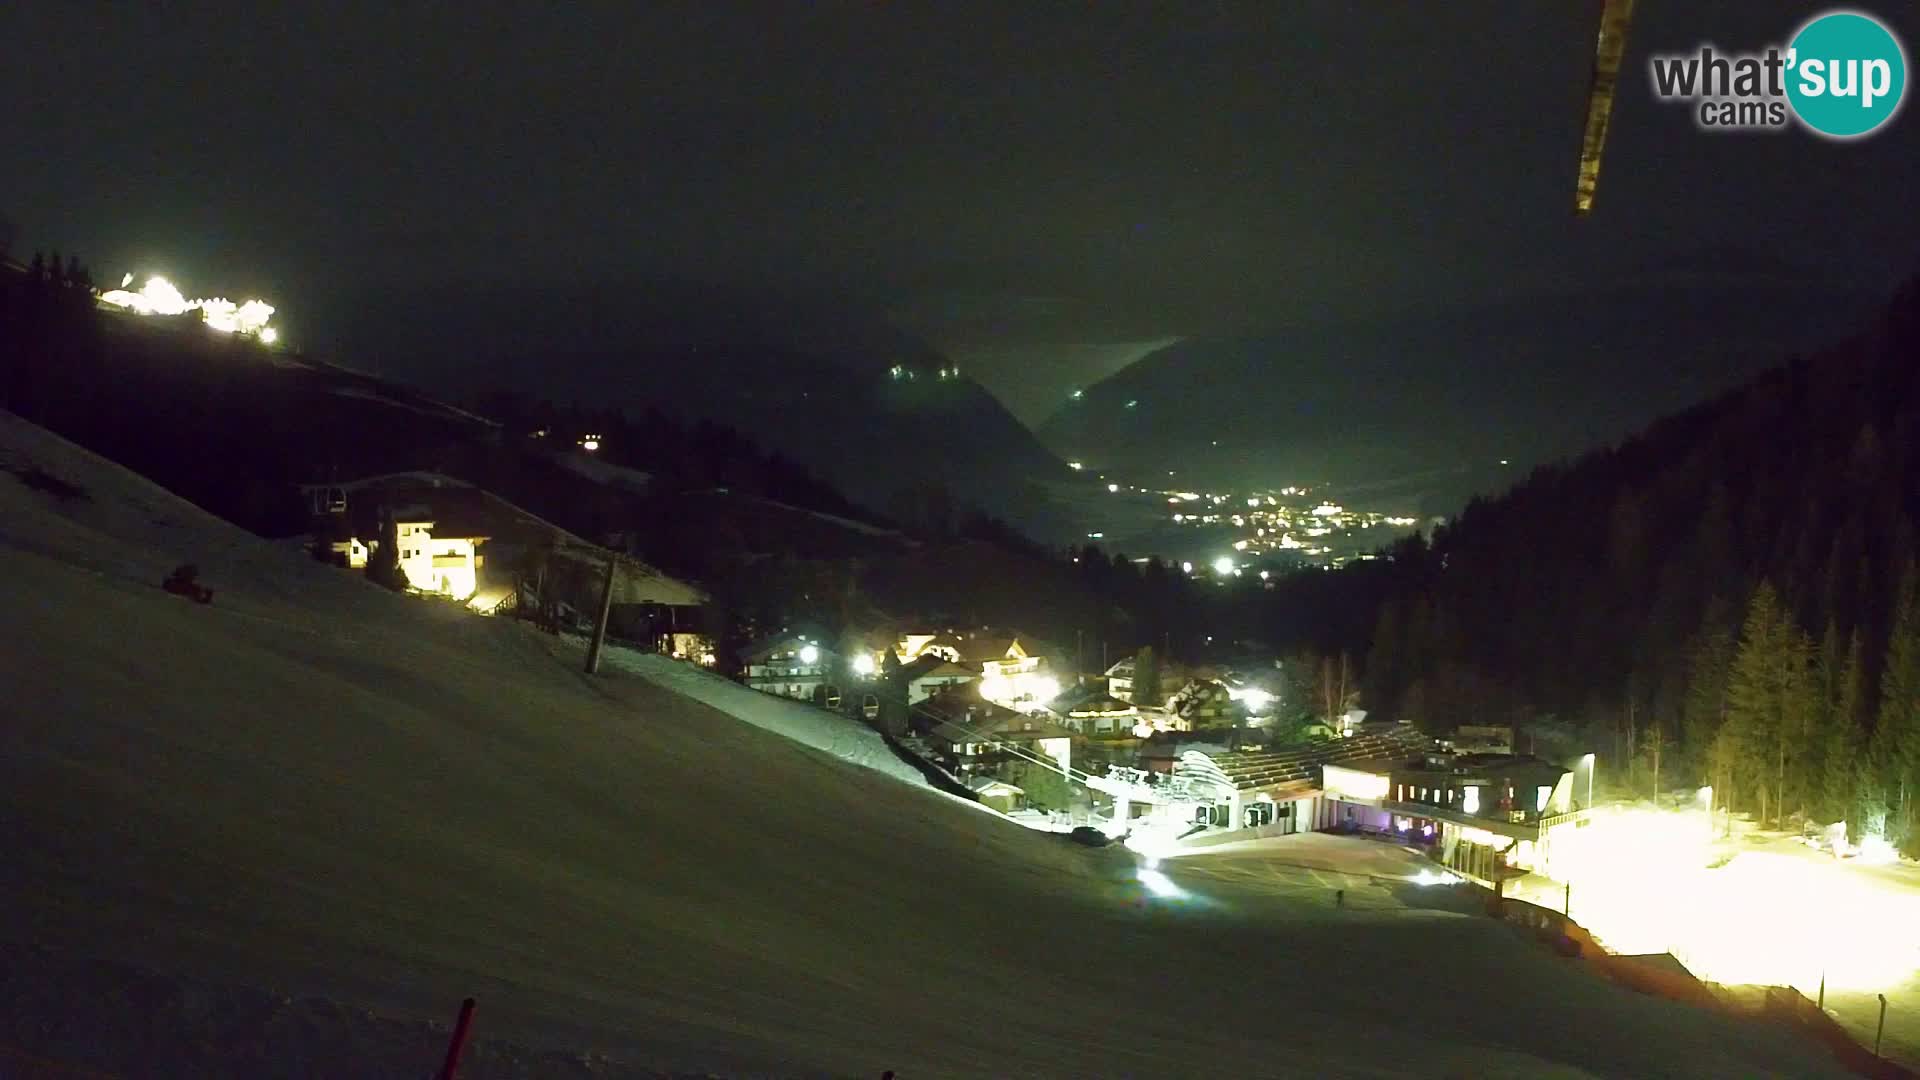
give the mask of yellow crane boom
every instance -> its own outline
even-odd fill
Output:
[[[1605,0],[1599,27],[1576,190],[1575,214],[1584,215],[1592,210],[1613,106],[1616,85],[1636,0]]]

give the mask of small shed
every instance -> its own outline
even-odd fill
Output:
[[[1025,807],[1026,795],[1022,788],[991,776],[975,776],[968,780],[967,785],[976,795],[982,804],[1004,813],[1012,813]]]

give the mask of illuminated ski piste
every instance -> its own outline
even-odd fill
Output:
[[[1829,990],[1883,991],[1905,984],[1920,973],[1920,940],[1896,929],[1920,924],[1920,869],[1861,858],[1845,860],[1786,838],[1757,840],[1738,833],[1730,841],[1700,813],[1641,809],[1602,808],[1589,829],[1581,830],[1570,883],[1571,916],[1617,953],[1672,952],[1701,978],[1727,984],[1791,985],[1813,994],[1824,974]],[[1520,892],[1522,898],[1557,909],[1569,900],[1563,883],[1542,884],[1533,879]]]
[[[1824,996],[1825,1005],[1856,1039],[1871,1047],[1878,1024],[1880,994],[1887,998],[1886,1044],[1889,1055],[1906,1061],[1920,1042],[1920,938],[1911,929],[1920,923],[1920,868],[1872,849],[1846,860],[1782,835],[1755,836],[1736,827],[1734,838],[1725,837],[1725,816],[1716,815],[1711,831],[1705,813],[1644,808],[1602,808],[1589,828],[1569,883],[1528,877],[1508,894],[1557,911],[1570,902],[1570,916],[1609,949],[1621,954],[1670,953],[1700,979],[1728,986],[1790,986],[1816,1002]]]

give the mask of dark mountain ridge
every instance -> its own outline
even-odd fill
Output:
[[[1830,343],[1860,324],[1875,300],[1808,287],[1695,280],[1643,285],[1588,295],[1533,298],[1473,309],[1295,328],[1265,336],[1181,342],[1150,355],[1093,387],[1041,425],[1040,436],[1056,453],[1133,476],[1159,475],[1172,463],[1195,482],[1244,487],[1314,483],[1391,489],[1426,513],[1452,514],[1468,496],[1506,485],[1516,473],[1493,468],[1504,458],[1517,470],[1610,443],[1660,416],[1701,400],[1796,352]]]
[[[851,497],[883,515],[901,516],[931,488],[956,506],[975,506],[1044,539],[1066,540],[1079,532],[1039,481],[1068,478],[1067,468],[993,397],[927,344],[858,306],[830,297],[748,292],[677,282],[646,282],[630,287],[599,286],[564,292],[371,298],[354,320],[381,370],[432,386],[448,382],[516,389],[593,408],[652,409],[687,420],[710,420],[751,433],[757,441],[825,476]],[[446,340],[407,318],[408,311],[445,309],[473,313],[455,338]]]

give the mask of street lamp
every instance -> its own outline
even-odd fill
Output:
[[[1594,774],[1597,763],[1597,759],[1595,753],[1588,753],[1582,760],[1588,773],[1587,784],[1587,793],[1586,808],[1591,810],[1593,803]]]

